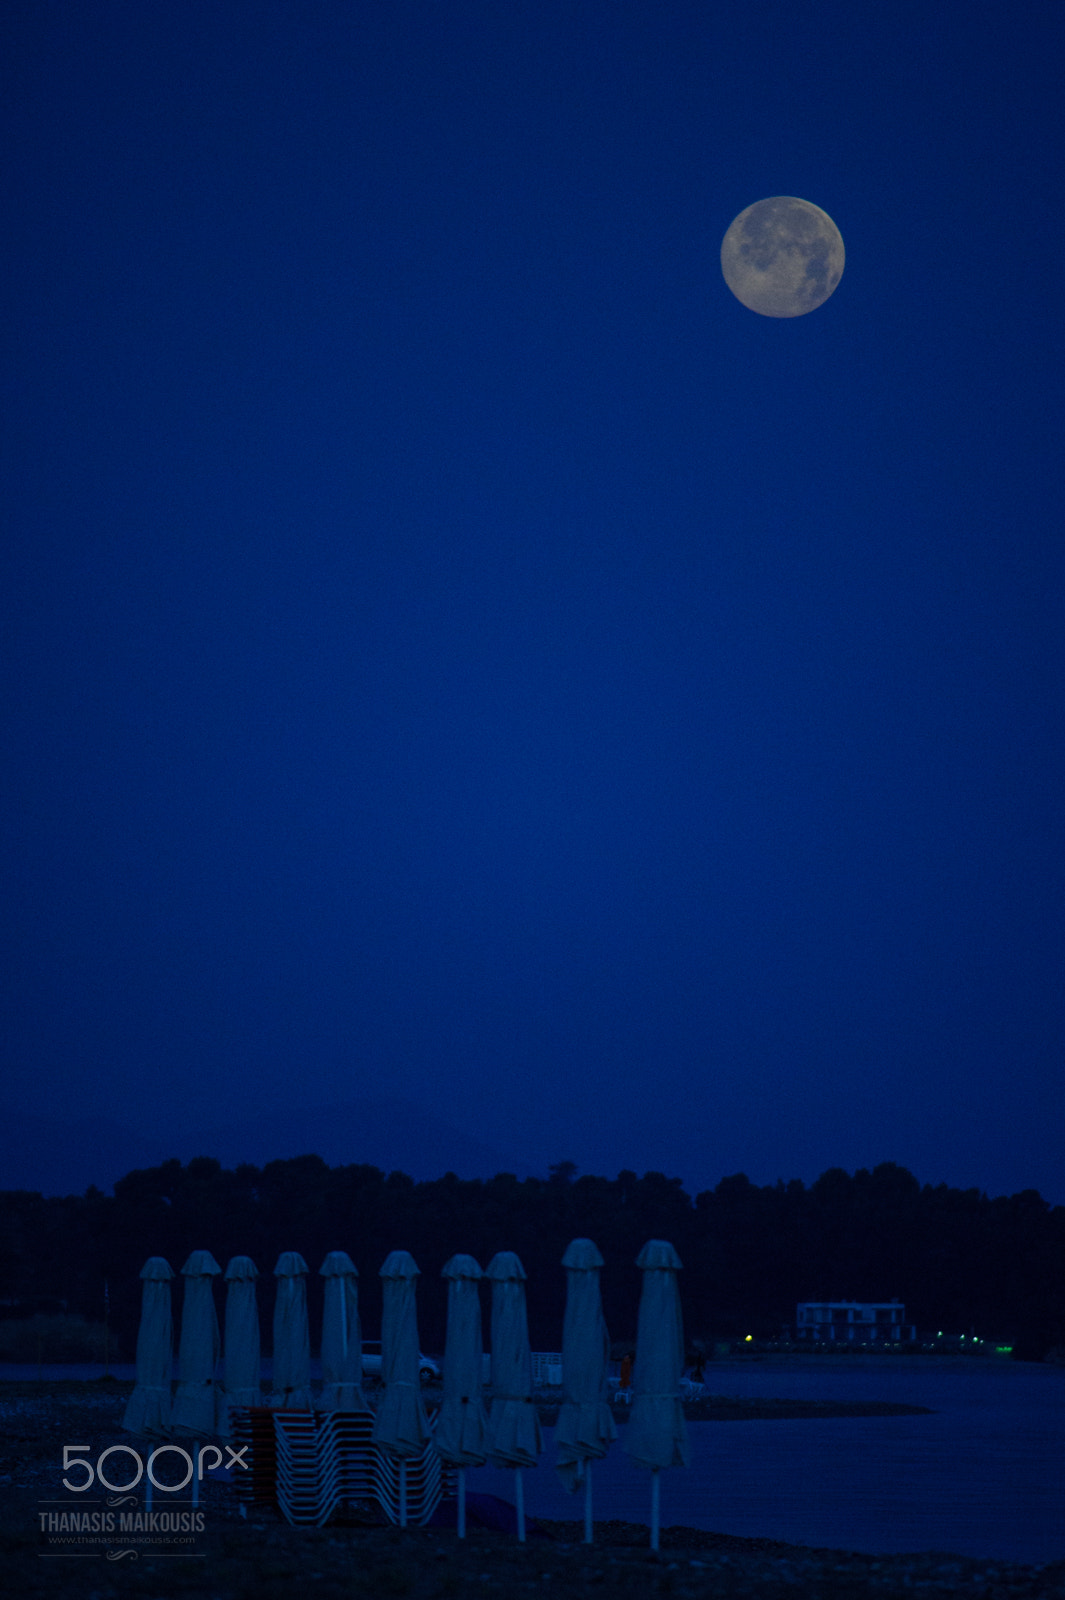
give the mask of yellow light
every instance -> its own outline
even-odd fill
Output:
[[[752,1342],[752,1337],[751,1335],[747,1335],[745,1339],[745,1342]]]

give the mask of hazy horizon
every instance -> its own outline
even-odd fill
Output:
[[[798,1179],[808,1187],[829,1168],[841,1168],[849,1173],[889,1162],[911,1171],[919,1183],[980,1190],[993,1198],[1035,1188],[1050,1205],[1065,1204],[1065,1191],[1022,1181],[999,1187],[914,1170],[888,1153],[864,1163],[828,1162],[816,1169],[796,1170],[794,1163],[777,1171],[732,1167],[713,1173],[704,1168],[686,1169],[675,1162],[582,1164],[562,1150],[536,1161],[515,1150],[500,1149],[394,1096],[376,1100],[298,1107],[298,1112],[248,1117],[243,1123],[203,1123],[161,1135],[148,1128],[103,1118],[90,1122],[30,1115],[29,1120],[0,1106],[0,1189],[38,1188],[34,1172],[49,1174],[50,1193],[83,1192],[90,1182],[108,1191],[120,1175],[176,1158],[184,1165],[195,1156],[210,1156],[230,1170],[245,1161],[261,1167],[268,1161],[316,1153],[331,1167],[362,1163],[405,1172],[416,1181],[430,1181],[450,1170],[463,1178],[489,1178],[506,1171],[520,1178],[548,1176],[551,1166],[571,1160],[578,1176],[593,1175],[614,1179],[621,1170],[656,1171],[679,1180],[692,1197],[741,1171],[758,1188]],[[62,1187],[65,1169],[84,1177],[69,1190]],[[61,1129],[58,1151],[49,1147]]]

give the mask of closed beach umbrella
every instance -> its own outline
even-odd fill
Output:
[[[516,1253],[499,1251],[486,1268],[486,1275],[492,1282],[491,1347],[492,1400],[488,1427],[488,1457],[496,1465],[516,1469],[515,1486],[519,1541],[525,1538],[522,1468],[535,1465],[542,1447],[540,1424],[532,1398],[532,1366],[527,1324],[524,1284],[526,1273]]]
[[[164,1257],[153,1257],[146,1262],[140,1274],[143,1283],[141,1316],[136,1351],[136,1384],[125,1411],[122,1425],[127,1430],[140,1435],[167,1435],[171,1422],[172,1323],[170,1279],[175,1275]]]
[[[346,1251],[331,1251],[319,1270],[325,1281],[321,1354],[323,1385],[319,1407],[324,1411],[365,1411],[369,1409],[362,1388],[361,1330],[358,1312],[357,1270]]]
[[[179,1381],[172,1413],[172,1428],[175,1433],[199,1436],[213,1436],[219,1431],[220,1411],[224,1417],[224,1403],[215,1383],[215,1376],[221,1348],[219,1325],[213,1295],[213,1279],[222,1271],[209,1251],[199,1250],[192,1253],[181,1270],[185,1281],[179,1350]]]
[[[604,1259],[591,1239],[572,1240],[561,1261],[567,1272],[567,1293],[562,1342],[563,1396],[556,1428],[557,1461],[556,1472],[567,1489],[574,1493],[583,1481],[585,1489],[585,1542],[592,1542],[591,1462],[604,1456],[617,1433],[608,1401],[609,1338],[602,1309],[599,1274]]]
[[[273,1323],[273,1390],[269,1402],[274,1408],[308,1410],[312,1407],[310,1387],[310,1352],[305,1280],[308,1269],[302,1256],[297,1252],[284,1252],[273,1269],[278,1282]]]
[[[260,1374],[261,1370],[260,1334],[255,1281],[259,1273],[250,1257],[240,1256],[230,1259],[225,1272],[227,1287],[223,1349],[223,1395],[226,1413],[221,1427],[227,1436],[232,1431],[228,1413],[232,1407],[261,1406]]]
[[[406,1526],[406,1483],[405,1462],[420,1455],[430,1434],[420,1392],[419,1351],[415,1297],[416,1279],[420,1272],[408,1251],[392,1251],[379,1271],[383,1282],[382,1335],[382,1373],[384,1391],[376,1416],[372,1435],[373,1443],[399,1463],[400,1487],[400,1524]]]
[[[675,1465],[688,1465],[689,1455],[686,1426],[680,1396],[680,1381],[684,1363],[684,1343],[681,1307],[676,1275],[682,1264],[671,1242],[653,1240],[644,1245],[635,1263],[644,1272],[639,1310],[631,1421],[627,1427],[624,1449],[636,1462],[652,1471],[651,1547],[658,1549],[659,1513],[659,1470]]]
[[[458,1537],[465,1537],[465,1467],[483,1465],[487,1454],[487,1422],[481,1393],[482,1347],[481,1311],[478,1284],[483,1271],[470,1255],[456,1254],[446,1263],[441,1275],[448,1280],[447,1329],[443,1376],[443,1399],[433,1435],[440,1457],[458,1467]]]

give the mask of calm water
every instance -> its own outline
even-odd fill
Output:
[[[933,1550],[977,1557],[1039,1564],[1065,1557],[1065,1370],[1014,1363],[944,1366],[899,1358],[899,1366],[812,1359],[771,1365],[714,1365],[706,1370],[712,1392],[732,1395],[842,1400],[873,1399],[901,1401],[935,1408],[933,1416],[690,1424],[691,1466],[662,1473],[661,1521],[806,1545],[887,1553]],[[650,1477],[625,1457],[623,1424],[616,1445],[594,1469],[595,1509],[599,1517],[649,1520]],[[578,1519],[582,1514],[581,1496],[569,1496],[555,1477],[552,1431],[547,1429],[541,1465],[524,1474],[529,1513]],[[469,1488],[513,1498],[513,1480],[507,1472],[486,1468],[468,1474]]]
[[[741,1397],[899,1401],[933,1408],[931,1416],[690,1424],[691,1466],[662,1473],[661,1520],[737,1535],[772,1538],[798,1544],[883,1553],[935,1550],[976,1557],[1038,1564],[1065,1558],[1065,1369],[1030,1364],[911,1358],[881,1359],[810,1357],[751,1363],[714,1363],[706,1370],[710,1392]],[[610,1454],[594,1468],[596,1516],[646,1522],[650,1513],[650,1474],[634,1467],[624,1453],[624,1422]],[[582,1517],[582,1498],[568,1495],[554,1474],[553,1430],[547,1429],[540,1465],[525,1472],[526,1505],[530,1514],[575,1519]],[[513,1475],[487,1466],[467,1473],[468,1489],[513,1498]],[[44,1368],[44,1376],[98,1377],[98,1368]],[[0,1377],[35,1377],[36,1367],[0,1366]],[[116,1376],[134,1377],[133,1367],[115,1367]]]

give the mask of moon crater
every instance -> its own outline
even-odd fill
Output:
[[[815,204],[795,197],[779,196],[756,202],[739,214],[728,228],[721,247],[721,269],[729,289],[748,308],[762,315],[780,318],[801,316],[821,306],[833,293],[843,273],[845,254],[841,235],[832,219]]]

